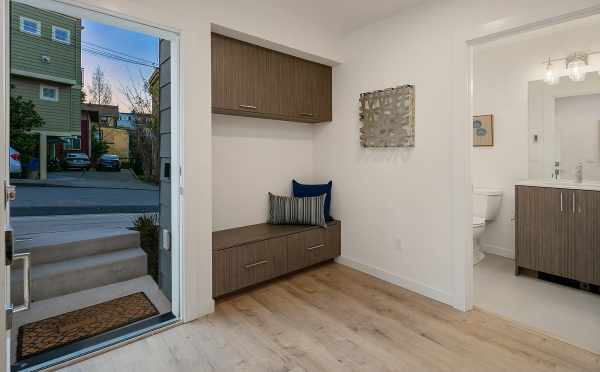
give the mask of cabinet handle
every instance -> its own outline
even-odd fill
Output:
[[[321,248],[325,246],[325,244],[320,244],[315,246],[307,248],[305,248],[309,251],[315,250]]]
[[[258,108],[256,106],[248,105],[239,105],[240,108],[251,109],[253,109],[254,110]]]
[[[573,215],[575,215],[576,203],[575,197],[576,198],[575,193],[573,193],[573,194],[573,212],[572,210]]]
[[[560,208],[561,214],[564,210],[563,195],[562,191],[560,194]]]
[[[312,117],[315,116],[311,113],[299,113],[300,116]]]
[[[245,268],[248,269],[263,265],[269,262],[269,260],[263,260],[254,263],[245,265]]]

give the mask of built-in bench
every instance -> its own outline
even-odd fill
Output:
[[[216,298],[239,290],[316,264],[333,259],[341,254],[341,221],[334,220],[328,223],[328,227],[324,228],[316,226],[294,225],[282,225],[260,224],[213,232],[213,297]]]

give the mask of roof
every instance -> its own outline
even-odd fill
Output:
[[[82,111],[97,112],[101,116],[106,116],[119,117],[119,110],[118,106],[110,105],[103,105],[95,104],[85,103],[81,105]]]

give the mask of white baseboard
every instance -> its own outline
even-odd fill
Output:
[[[452,296],[449,294],[414,280],[396,275],[379,268],[375,267],[355,261],[346,257],[341,256],[336,259],[337,263],[344,265],[373,276],[390,283],[401,287],[438,301],[453,306],[452,301]]]
[[[483,252],[511,259],[515,259],[515,253],[513,249],[503,247],[490,244],[481,243],[481,249]]]

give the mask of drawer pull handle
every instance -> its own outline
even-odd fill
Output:
[[[299,113],[300,116],[311,117],[315,116],[311,113],[301,112],[303,113]]]
[[[320,244],[315,246],[307,248],[305,248],[309,251],[315,250],[321,248],[325,246],[325,244]]]
[[[251,109],[253,109],[254,110],[258,108],[256,106],[248,105],[239,105],[240,108]]]
[[[245,265],[245,268],[248,269],[263,265],[268,263],[270,261],[268,260],[264,260],[253,263]]]

